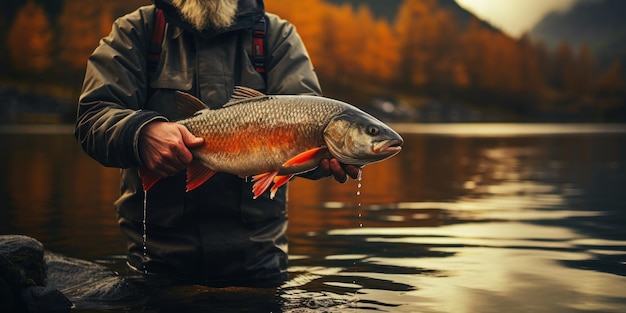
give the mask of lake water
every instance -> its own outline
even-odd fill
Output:
[[[277,290],[233,289],[211,289],[198,286],[181,286],[149,291],[143,303],[93,304],[72,310],[78,312],[319,312],[626,312],[626,126],[614,125],[429,124],[431,125],[395,125],[406,141],[403,151],[392,159],[365,167],[360,188],[355,180],[342,185],[331,180],[315,181],[296,179],[289,186],[290,281]],[[124,274],[125,241],[118,229],[112,204],[118,193],[119,171],[102,167],[84,155],[71,136],[70,126],[0,127],[0,171],[0,234],[25,234],[39,239],[48,250],[101,263]]]

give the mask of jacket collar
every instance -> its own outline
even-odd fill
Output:
[[[200,35],[202,37],[208,38],[229,32],[237,30],[253,28],[257,20],[263,16],[265,12],[265,9],[263,0],[238,0],[238,10],[233,25],[226,29],[220,29],[208,28],[202,31],[198,31],[182,18],[177,8],[172,4],[172,0],[153,0],[154,4],[164,12],[167,22],[184,30],[190,32]]]

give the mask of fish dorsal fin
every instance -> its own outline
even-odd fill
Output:
[[[261,97],[266,97],[266,95],[258,91],[251,88],[240,86],[235,86],[232,94],[230,100],[223,106],[225,107],[234,105],[239,104],[248,100],[253,99],[257,99]]]
[[[253,98],[267,96],[261,92],[251,88],[240,86],[235,86],[234,89],[233,93],[231,96],[231,100],[233,99],[237,99],[237,100]]]
[[[185,118],[193,116],[197,112],[204,109],[209,108],[199,99],[190,94],[180,91],[176,91],[176,106],[179,114]]]

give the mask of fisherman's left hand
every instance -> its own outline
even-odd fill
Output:
[[[329,159],[322,159],[320,163],[320,167],[327,176],[333,175],[334,179],[341,183],[345,183],[349,177],[353,179],[357,179],[360,175],[360,168],[353,165],[348,165],[341,163],[335,158]]]

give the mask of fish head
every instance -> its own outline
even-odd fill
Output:
[[[350,108],[331,119],[324,131],[324,140],[331,154],[342,163],[363,166],[367,164],[384,160],[400,152],[402,148],[403,140],[401,136],[383,122],[368,114],[355,108]]]

